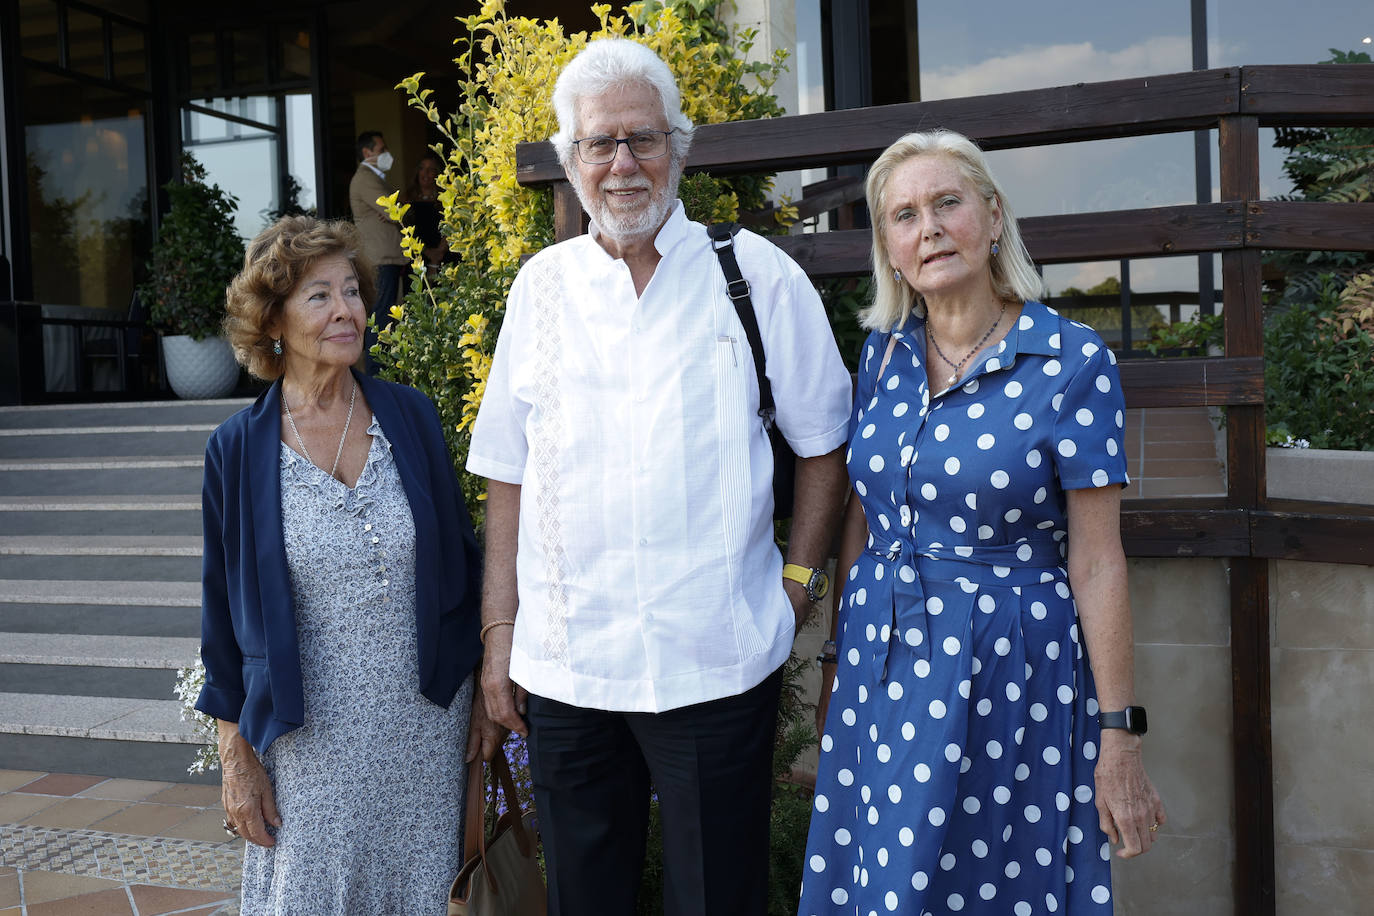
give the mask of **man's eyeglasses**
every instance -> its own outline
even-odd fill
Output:
[[[579,156],[584,163],[596,165],[610,163],[615,159],[620,144],[625,144],[633,157],[641,161],[659,158],[668,152],[668,138],[675,130],[662,131],[649,129],[637,132],[626,138],[620,139],[609,136],[593,136],[573,141],[578,148]]]

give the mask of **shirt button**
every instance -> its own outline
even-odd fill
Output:
[[[375,544],[379,543],[379,537],[375,536],[371,538],[371,543]]]
[[[389,580],[387,579],[382,579],[380,583],[380,584],[384,587],[389,585]]]
[[[378,571],[381,572],[385,572],[386,568],[385,564],[380,564],[379,567]]]
[[[364,530],[367,531],[371,531],[373,527],[372,523],[368,523],[364,525]]]

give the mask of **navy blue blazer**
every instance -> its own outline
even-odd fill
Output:
[[[195,707],[213,717],[238,723],[240,733],[261,753],[279,736],[304,724],[304,701],[294,614],[281,519],[280,472],[281,385],[279,381],[248,407],[233,415],[212,433],[207,443],[203,489],[204,557],[203,562],[202,651],[207,680]],[[480,657],[480,554],[433,403],[418,390],[355,374],[368,403],[388,438],[414,520],[419,692],[445,708]]]

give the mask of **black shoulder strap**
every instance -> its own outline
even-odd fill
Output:
[[[759,415],[763,418],[766,428],[771,428],[774,422],[775,406],[770,383],[766,375],[766,358],[757,321],[750,296],[751,290],[748,281],[743,278],[734,251],[733,236],[741,227],[736,223],[716,223],[708,227],[709,236],[727,282],[727,292],[734,304],[753,354],[760,399]]]

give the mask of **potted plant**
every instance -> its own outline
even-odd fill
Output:
[[[171,205],[162,221],[149,265],[149,279],[139,287],[153,325],[163,333],[163,354],[169,383],[177,395],[185,399],[223,397],[235,389],[240,371],[221,329],[225,314],[225,288],[242,266],[245,248],[233,222],[237,199],[210,181],[203,166],[190,153],[182,153],[180,178],[165,185]]]

